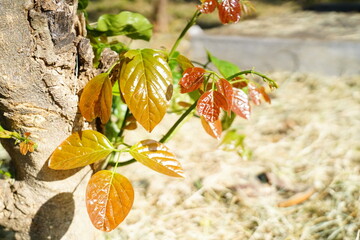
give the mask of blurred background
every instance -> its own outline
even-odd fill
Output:
[[[177,155],[185,170],[186,178],[182,180],[169,178],[151,171],[137,163],[119,169],[133,184],[135,189],[135,204],[126,220],[114,231],[105,235],[106,239],[157,240],[241,240],[245,239],[260,240],[309,240],[360,239],[360,31],[360,0],[300,0],[296,1],[264,0],[251,2],[257,11],[241,19],[240,23],[221,26],[216,13],[201,16],[197,26],[192,28],[179,49],[184,55],[201,62],[206,62],[205,50],[210,50],[216,57],[233,62],[243,69],[253,69],[266,74],[279,83],[279,89],[270,93],[272,103],[253,107],[251,120],[237,119],[233,128],[242,138],[240,147],[234,151],[226,151],[202,129],[199,119],[193,118],[185,123],[168,145]],[[150,42],[134,41],[132,47],[149,47],[170,49],[175,39],[195,10],[200,1],[192,0],[127,0],[92,0],[87,8],[90,20],[95,21],[102,14],[109,13],[116,14],[124,10],[142,13],[154,23],[156,32]],[[157,140],[179,117],[175,114],[169,114],[150,136],[141,130],[125,132],[129,142],[150,137]]]

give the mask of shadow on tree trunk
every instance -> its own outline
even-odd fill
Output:
[[[65,234],[69,228],[74,216],[75,204],[72,193],[67,192],[65,193],[60,193],[56,195],[43,204],[38,211],[32,221],[30,229],[30,236],[32,240],[37,240],[48,239],[57,240],[62,238]]]

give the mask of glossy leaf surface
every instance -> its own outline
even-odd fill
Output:
[[[132,207],[134,199],[134,191],[132,186],[128,179],[120,174],[106,170],[102,170],[92,176],[87,186],[86,193],[86,205],[88,214],[93,225],[99,230],[108,232],[114,229],[125,219]]]
[[[202,4],[197,6],[197,7],[201,13],[207,14],[211,13],[216,9],[217,5],[217,0],[202,0]]]
[[[163,144],[154,140],[147,139],[149,140],[144,140],[132,146],[129,152],[137,161],[150,168],[158,172],[169,176],[176,177],[184,177],[183,169],[173,153]]]
[[[233,89],[231,84],[225,79],[219,79],[217,83],[216,83],[218,91],[224,96],[227,102],[227,108],[225,109],[224,110],[228,112],[229,115],[231,110],[233,98]]]
[[[89,81],[85,87],[81,95],[79,105],[80,111],[84,118],[89,122],[93,121],[96,117],[100,117],[102,123],[105,124],[110,118],[111,113],[112,97],[112,86],[111,82],[107,73],[101,73]]]
[[[49,168],[53,169],[62,170],[71,169],[85,166],[104,159],[114,150],[114,148],[107,138],[99,132],[91,130],[87,130],[80,132],[76,132],[71,135],[65,140],[55,149],[50,158],[49,163]]]
[[[219,140],[221,137],[222,129],[222,125],[220,119],[217,120],[213,122],[207,122],[203,116],[201,116],[201,123],[205,131],[211,136]]]
[[[147,131],[151,132],[156,125],[161,121],[165,114],[169,101],[171,98],[173,86],[172,85],[172,74],[167,62],[166,58],[161,51],[150,49],[145,49],[141,50],[131,50],[124,54],[120,76],[120,89],[123,97],[130,110],[136,119]]]
[[[193,67],[191,68],[187,68],[183,74],[183,76],[180,81],[179,83],[181,88],[180,92],[182,93],[186,93],[191,92],[196,90],[200,87],[204,80],[204,75],[206,72],[206,70],[202,68],[197,67]]]
[[[138,13],[134,13],[127,11],[123,11],[117,15],[109,14],[105,14],[99,17],[98,22],[97,20],[97,25],[94,29],[90,29],[90,31],[93,31],[93,34],[112,36],[124,35],[130,38],[135,39],[150,40],[152,33],[152,29],[153,27],[149,20],[142,15]]]
[[[227,102],[223,95],[220,92],[211,90],[206,92],[199,98],[197,105],[197,110],[199,114],[199,115],[204,117],[206,121],[211,122],[215,122],[219,117],[220,111],[220,107],[227,109]]]
[[[239,21],[240,20],[241,12],[241,8],[239,2],[239,0],[222,0],[221,3],[218,3],[218,10],[220,21],[224,24],[231,23],[231,22],[235,23]]]
[[[209,61],[212,62],[222,75],[225,78],[229,77],[239,72],[240,72],[240,68],[236,65],[228,61],[220,59],[214,56],[209,52],[207,52],[208,58]]]
[[[248,119],[250,118],[250,113],[251,111],[249,103],[249,99],[245,92],[239,89],[235,88],[233,88],[233,98],[232,111],[237,115],[243,118]]]

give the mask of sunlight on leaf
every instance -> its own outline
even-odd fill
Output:
[[[111,115],[112,95],[112,86],[111,82],[107,73],[101,73],[89,81],[85,87],[81,95],[79,105],[80,111],[83,117],[89,122],[93,121],[96,117],[100,117],[102,123],[104,124],[109,121]]]
[[[224,110],[228,112],[229,116],[232,107],[233,95],[233,89],[231,84],[225,79],[219,79],[217,83],[216,83],[218,91],[224,96],[227,102],[227,108],[225,109]]]
[[[204,80],[204,75],[206,72],[206,70],[202,68],[197,67],[194,67],[186,69],[179,83],[181,88],[180,92],[182,93],[186,93],[191,92],[196,90],[200,87]]]
[[[203,116],[201,116],[201,123],[205,131],[211,136],[219,140],[221,137],[222,129],[222,125],[220,119],[219,119],[214,122],[207,122]]]
[[[235,88],[233,88],[233,98],[232,111],[237,115],[243,118],[248,119],[250,118],[250,113],[251,111],[249,103],[249,99],[245,92],[239,89]]]
[[[117,15],[111,14],[105,14],[99,17],[97,25],[92,31],[97,31],[99,35],[103,34],[107,36],[113,36],[124,35],[132,39],[140,39],[144,40],[149,41],[152,35],[152,30],[153,26],[147,18],[142,15],[138,13],[134,13],[127,11],[123,11]]]
[[[197,110],[200,116],[204,116],[205,120],[209,122],[215,122],[219,117],[220,111],[220,107],[224,108],[222,109],[227,109],[227,102],[225,98],[220,92],[211,90],[206,92],[199,98],[197,105]]]
[[[222,2],[220,3],[218,3],[218,10],[220,21],[224,24],[231,23],[231,22],[235,23],[239,21],[240,20],[241,12],[241,8],[239,2],[239,0],[222,0]]]
[[[176,159],[175,155],[171,152],[169,150],[165,145],[157,141],[148,139],[141,141],[135,145],[132,146],[129,152],[137,161],[150,168],[160,173],[170,176],[175,177],[179,177],[183,178],[184,176],[183,170],[180,163]]]
[[[116,228],[125,218],[128,214],[132,207],[134,199],[134,191],[132,186],[128,179],[120,174],[106,170],[102,170],[92,176],[87,186],[86,193],[86,205],[88,214],[93,225],[99,230],[109,232]]]
[[[197,5],[197,7],[201,13],[207,14],[211,13],[216,9],[217,5],[217,0],[201,0],[202,4],[201,5]]]
[[[121,69],[120,78],[120,89],[123,97],[130,110],[136,119],[147,131],[151,132],[156,125],[161,121],[165,114],[172,94],[172,74],[165,55],[161,51],[150,49],[145,49],[141,50],[131,50],[124,54],[123,64]]]
[[[71,135],[65,140],[55,149],[50,158],[49,163],[49,168],[53,169],[62,170],[71,169],[85,166],[104,159],[114,150],[114,148],[107,138],[99,132],[91,130],[87,130],[80,132],[76,132]]]

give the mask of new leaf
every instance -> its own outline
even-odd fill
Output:
[[[206,73],[205,69],[197,67],[194,67],[186,69],[179,83],[181,88],[180,92],[182,93],[186,93],[191,92],[196,90],[200,87],[204,80],[204,74]]]
[[[120,89],[123,97],[130,110],[136,119],[147,131],[151,132],[156,125],[161,121],[165,114],[172,92],[172,74],[170,68],[164,55],[161,51],[150,49],[144,49],[142,50],[131,50],[124,54],[120,76]]]
[[[157,141],[148,139],[141,141],[135,145],[132,146],[129,152],[137,161],[150,168],[158,172],[169,176],[176,177],[184,177],[183,170],[180,163],[176,160],[175,155],[171,152],[169,150],[165,145]]]
[[[132,207],[134,199],[134,191],[132,186],[128,179],[120,174],[106,170],[102,170],[92,176],[87,186],[86,193],[86,207],[91,221],[96,228],[103,231],[109,232],[116,228],[126,217]]]
[[[219,117],[220,112],[220,108],[221,106],[224,110],[228,108],[226,99],[225,98],[220,92],[211,90],[206,92],[199,98],[197,105],[197,110],[199,114],[199,115],[204,117],[206,121],[211,122],[212,122],[216,121]]]
[[[248,119],[250,118],[250,114],[251,110],[250,108],[249,99],[245,92],[239,89],[235,88],[233,88],[233,94],[232,111],[237,115],[243,118]]]
[[[201,123],[205,131],[211,136],[219,140],[221,137],[222,129],[222,125],[220,119],[219,119],[214,122],[207,122],[203,116],[201,116]]]
[[[239,2],[239,0],[222,0],[222,2],[220,3],[218,3],[218,10],[220,21],[224,24],[225,24],[233,22],[235,23],[239,21],[241,16],[241,8]]]
[[[107,157],[114,149],[114,148],[107,138],[99,132],[91,130],[86,130],[81,132],[76,132],[71,135],[65,140],[55,149],[50,158],[49,163],[49,168],[59,170],[63,170],[76,168],[85,166],[101,160]]]
[[[111,113],[112,97],[112,86],[111,82],[107,73],[101,73],[90,80],[85,87],[83,91],[81,96],[79,105],[80,111],[84,118],[89,122],[93,121],[96,117],[100,117],[102,123],[105,124],[110,118]]]

